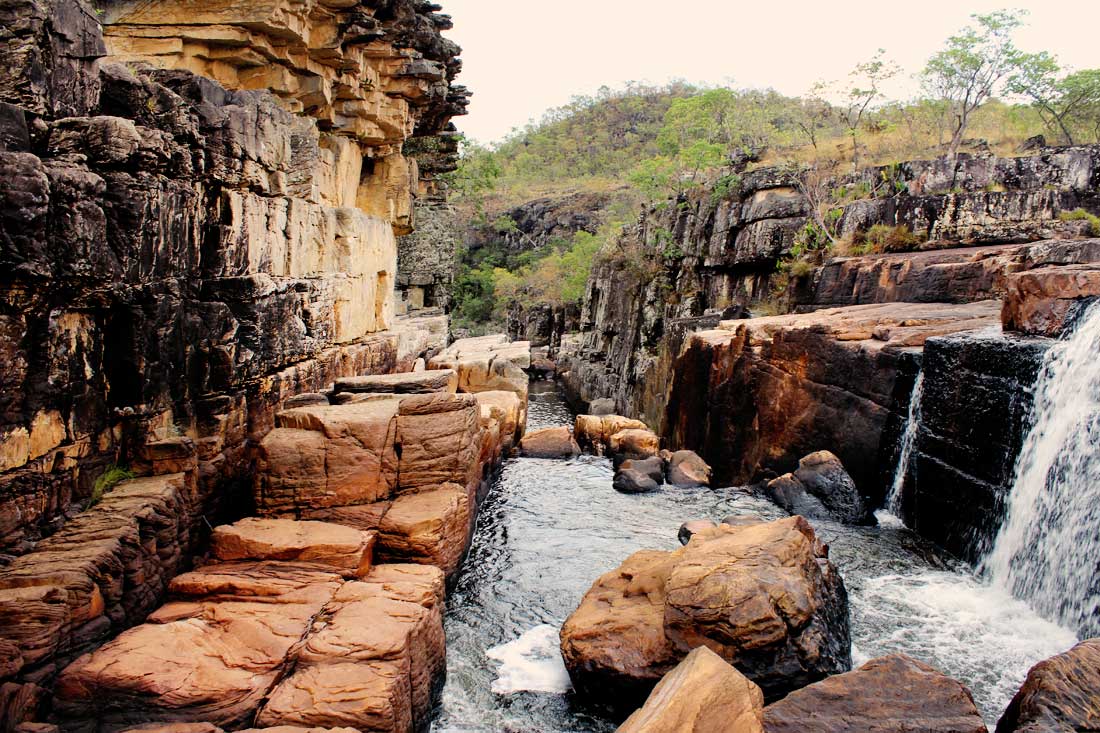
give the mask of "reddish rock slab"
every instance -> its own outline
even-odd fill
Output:
[[[826,733],[845,733],[859,731],[869,733],[910,733],[915,730],[930,733],[985,733],[986,727],[977,710],[970,692],[965,686],[927,665],[903,655],[892,655],[872,660],[855,671],[833,676],[792,693],[764,709],[764,727],[767,733],[801,733],[810,730]]]
[[[1010,275],[1006,278],[1006,292],[1002,313],[1002,322],[1005,329],[1035,335],[1058,337],[1071,325],[1070,320],[1083,300],[1100,298],[1100,263],[1091,263],[1058,267],[1046,267]]]
[[[337,379],[334,385],[334,391],[338,393],[386,393],[399,394],[456,393],[458,384],[458,375],[454,370],[446,369],[390,374],[359,376]]]
[[[232,524],[217,527],[211,535],[212,553],[219,561],[262,560],[295,561],[320,565],[349,577],[366,575],[370,571],[375,535],[342,525],[324,522],[266,518],[247,518]]]
[[[481,412],[478,400],[472,394],[431,394],[406,397],[400,403],[396,424],[396,442],[400,447],[397,487],[400,491],[449,483],[465,486],[482,475],[479,460],[481,449]]]
[[[1068,651],[1036,664],[1029,672],[1024,684],[1014,697],[997,724],[995,733],[1070,733],[1100,730],[1100,639],[1089,639],[1078,644]]]
[[[429,487],[415,493],[403,494],[395,499],[382,517],[378,527],[378,557],[382,562],[409,562],[433,565],[452,576],[458,569],[467,547],[472,521],[470,498],[465,488],[454,484],[445,484],[438,487]]]

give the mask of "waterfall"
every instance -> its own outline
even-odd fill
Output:
[[[886,497],[884,508],[893,518],[900,518],[902,513],[902,495],[906,477],[919,430],[921,419],[921,410],[920,405],[923,394],[924,374],[923,370],[918,373],[911,394],[906,425],[901,440],[898,460],[891,487]]]
[[[1031,427],[1016,465],[1015,481],[1008,499],[1006,517],[983,564],[993,582],[1030,603],[1037,611],[1086,637],[1100,633],[1100,301],[1089,307],[1078,321],[1078,327],[1047,351],[1035,388]]]

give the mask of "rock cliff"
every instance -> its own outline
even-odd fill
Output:
[[[457,47],[440,34],[450,23],[432,4],[403,0],[350,3],[119,3],[99,12],[80,0],[4,0],[0,5],[0,60],[8,71],[0,83],[0,169],[11,184],[0,189],[0,358],[7,366],[0,378],[0,551],[19,554],[85,502],[107,465],[141,462],[151,441],[173,440],[197,460],[198,513],[210,513],[238,482],[251,439],[271,429],[278,404],[295,393],[318,390],[338,376],[394,370],[399,355],[392,294],[397,275],[397,236],[409,233],[420,185],[416,159],[403,154],[409,141],[440,135],[465,105],[465,89],[452,83],[460,67]]]

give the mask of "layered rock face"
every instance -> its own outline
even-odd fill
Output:
[[[629,557],[621,567],[599,578],[561,629],[562,654],[577,691],[624,706],[639,705],[657,681],[692,650],[703,645],[719,655],[762,689],[765,697],[774,699],[821,678],[851,668],[847,597],[842,580],[806,520],[794,517],[769,523],[755,523],[734,527],[725,524],[697,532],[685,547],[674,552],[642,550]]]
[[[464,91],[452,85],[459,49],[439,35],[449,22],[417,2],[183,6],[171,1],[111,6],[102,36],[98,14],[78,0],[11,0],[0,7],[5,32],[0,57],[10,72],[0,87],[4,113],[0,168],[15,185],[5,187],[0,224],[0,357],[8,365],[0,384],[0,548],[21,553],[71,505],[88,497],[93,480],[110,463],[132,463],[148,440],[184,434],[195,440],[201,504],[228,491],[244,462],[248,440],[271,429],[280,401],[300,391],[317,391],[340,376],[392,371],[401,339],[391,333],[397,233],[409,231],[412,199],[418,187],[415,163],[401,154],[406,138],[436,134],[463,107]]]

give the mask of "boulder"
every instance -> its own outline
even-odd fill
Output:
[[[456,393],[458,385],[458,375],[453,369],[347,377],[335,380],[334,391],[340,393],[384,393],[401,394]]]
[[[772,699],[828,676],[851,668],[847,596],[842,580],[810,525],[800,516],[736,527],[725,525],[698,531],[684,548],[671,552],[645,551],[633,554],[621,567],[599,578],[561,629],[562,654],[576,689],[583,694],[638,705],[655,683],[692,649],[706,645],[761,687],[766,697]]]
[[[218,561],[263,560],[284,560],[316,564],[350,577],[365,575],[370,570],[375,534],[348,527],[325,522],[264,518],[246,518],[234,524],[216,527],[211,536],[212,554]]]
[[[632,428],[619,431],[610,436],[608,444],[608,451],[615,459],[620,460],[632,458],[647,458],[653,456],[657,456],[660,450],[660,440],[656,434],[647,429]]]
[[[679,487],[709,486],[712,473],[711,467],[694,452],[689,450],[682,450],[671,453],[667,462],[667,483]]]
[[[852,479],[836,456],[828,451],[818,451],[801,458],[797,471],[779,477],[768,483],[768,494],[779,504],[792,513],[814,518],[833,519],[850,524],[865,524],[873,522],[872,516]]]
[[[522,437],[526,427],[526,407],[514,392],[495,390],[478,393],[475,395],[480,407],[483,423],[488,418],[497,420],[500,425],[500,437],[504,444],[505,451],[514,447]]]
[[[612,435],[627,429],[636,429],[643,430],[647,429],[645,424],[641,421],[613,414],[599,415],[578,415],[575,421],[574,433],[579,445],[586,449],[601,453],[608,448]]]
[[[615,490],[625,493],[642,493],[658,490],[664,481],[664,462],[660,456],[653,456],[645,459],[628,459],[622,462],[615,471],[613,486]]]
[[[932,733],[984,733],[986,729],[968,688],[927,665],[903,655],[893,655],[872,660],[853,672],[836,675],[791,693],[764,709],[764,728],[769,733],[801,733],[807,730],[807,722],[812,720],[812,730],[827,733],[858,731],[870,733],[909,733],[913,731]]]
[[[520,442],[520,453],[525,456],[540,458],[567,458],[580,454],[580,449],[569,428],[564,426],[541,429],[527,433]]]
[[[1100,729],[1100,639],[1089,639],[1078,644],[1068,651],[1038,663],[1030,670],[1023,685],[1013,698],[996,726],[996,733],[1066,733],[1092,731]]]
[[[682,545],[686,545],[695,534],[701,531],[714,528],[716,525],[712,520],[690,520],[682,524],[678,531],[678,539]]]
[[[697,647],[658,683],[642,708],[633,713],[618,729],[618,733],[719,733],[726,730],[741,733],[763,733],[763,698],[760,688],[706,647]]]

